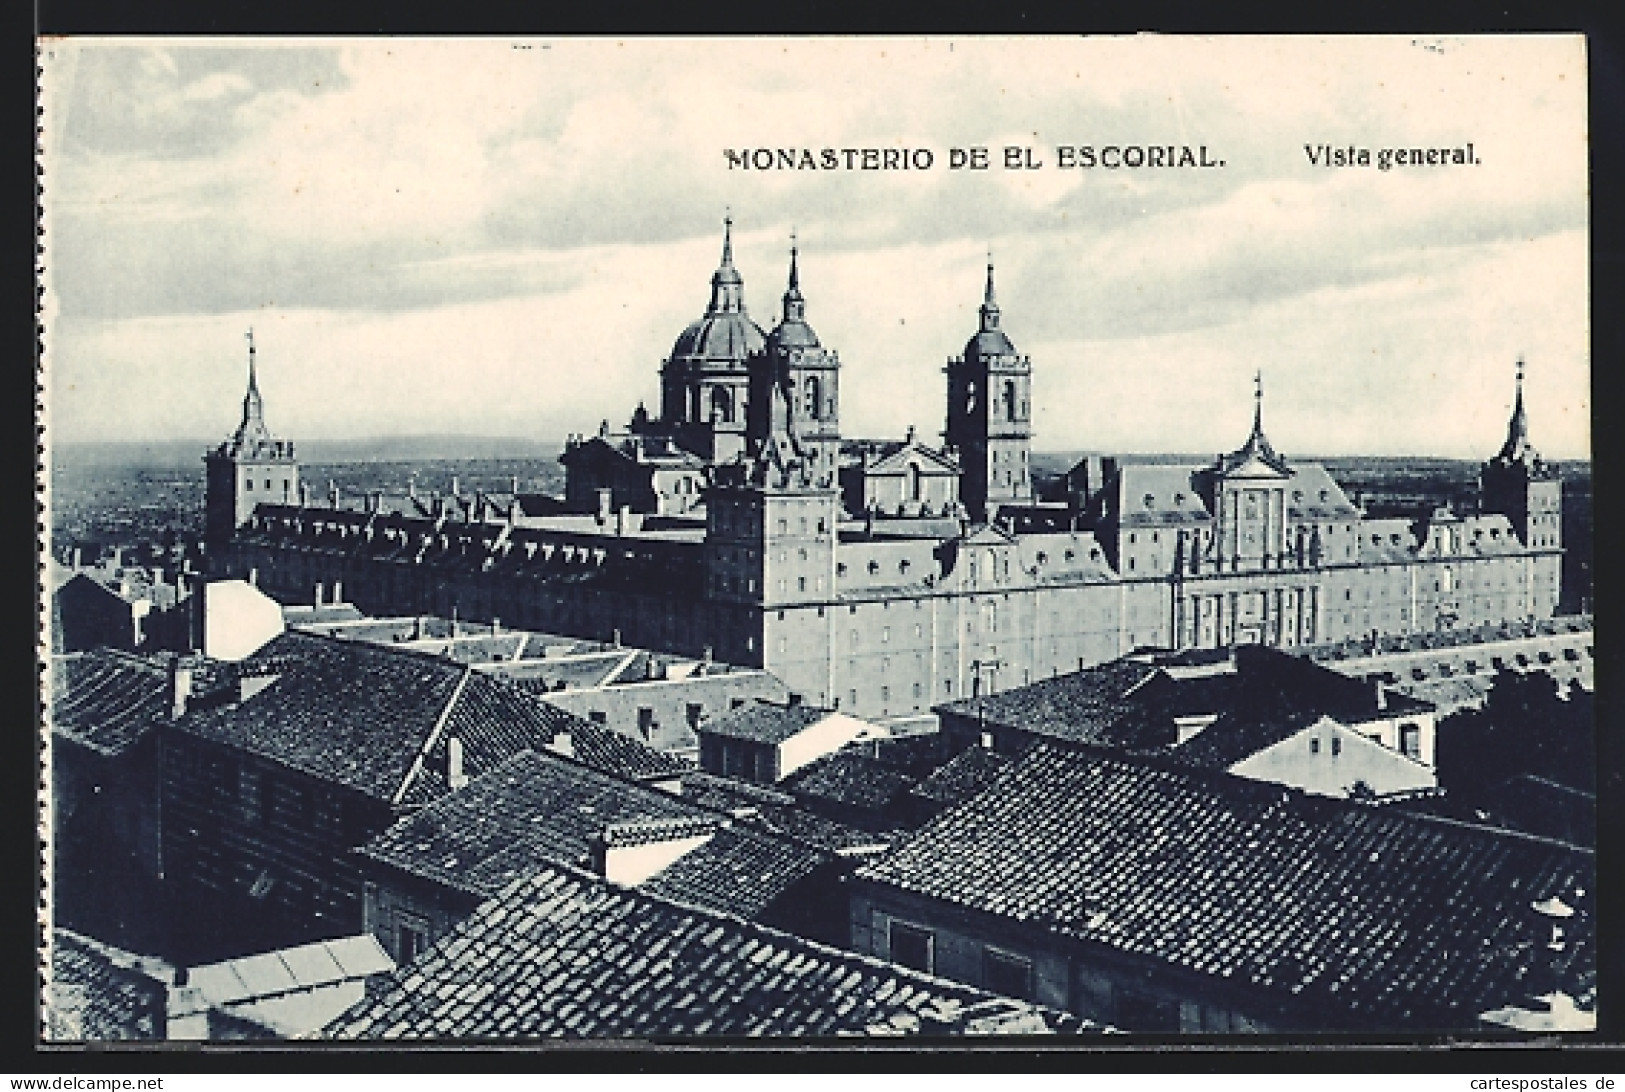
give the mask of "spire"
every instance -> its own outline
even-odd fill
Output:
[[[980,308],[981,330],[989,331],[998,329],[1000,313],[996,298],[994,280],[994,266],[991,250],[989,248],[984,302]]]
[[[1259,441],[1263,441],[1262,416],[1262,404],[1263,398],[1261,369],[1255,371],[1255,411],[1252,429],[1252,438]]]
[[[1523,395],[1523,385],[1525,364],[1521,356],[1516,363],[1514,408],[1509,422],[1507,439],[1497,457],[1499,461],[1511,463],[1522,461],[1526,458],[1537,458],[1529,439],[1527,418]]]
[[[787,290],[783,298],[784,310],[783,318],[785,322],[803,322],[805,318],[805,301],[799,287],[798,254],[797,236],[793,228],[791,234],[790,262]]]
[[[263,422],[263,402],[257,384],[256,361],[256,351],[252,327],[245,334],[248,356],[248,383],[244,401],[242,426],[247,429],[251,421]]]
[[[724,216],[724,237],[720,263],[712,279],[712,293],[707,315],[712,316],[725,313],[743,313],[745,309],[743,298],[743,280],[733,264],[731,237],[732,218],[730,209]]]
[[[1254,376],[1254,393],[1255,407],[1251,433],[1241,449],[1220,458],[1220,469],[1227,472],[1256,459],[1282,473],[1287,472],[1287,464],[1275,451],[1265,435],[1262,425],[1262,404],[1263,400],[1262,373],[1259,369]]]

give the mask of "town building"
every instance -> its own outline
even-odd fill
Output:
[[[785,703],[790,695],[784,684],[766,671],[603,642],[420,615],[407,618],[370,618],[351,607],[344,616],[305,620],[311,608],[296,608],[293,624],[302,630],[440,656],[503,679],[555,707],[669,753],[697,760],[700,725],[758,699]]]
[[[238,666],[238,701],[184,713],[165,729],[161,744],[162,850],[171,905],[189,924],[183,937],[185,963],[222,958],[359,933],[363,925],[361,880],[349,853],[407,814],[487,773],[517,752],[596,730],[484,673],[432,656],[299,633],[284,633]],[[617,744],[638,749],[636,741],[614,735]]]
[[[794,697],[782,704],[758,699],[698,727],[700,767],[708,772],[770,784],[782,780],[809,763],[856,740],[885,737],[886,730],[832,709],[812,707]]]
[[[617,884],[832,941],[844,940],[846,908],[838,877],[852,867],[824,849],[758,829],[749,822],[674,795],[611,776],[554,753],[522,751],[490,773],[395,824],[359,850],[364,877],[366,927],[402,965],[409,964],[516,879],[552,863],[584,869]]]
[[[984,788],[858,870],[852,881],[852,946],[860,952],[1139,1032],[1433,1031],[1478,1029],[1483,1014],[1555,991],[1595,1011],[1595,855],[1561,843],[1309,794],[1214,772],[1123,759],[1047,741],[1030,748]],[[1533,903],[1554,898],[1573,910],[1556,945]]]
[[[795,246],[779,322],[766,333],[749,318],[727,235],[706,314],[681,335],[661,370],[661,414],[634,413],[626,438],[572,443],[564,458],[572,476],[561,514],[518,517],[519,503],[438,508],[430,514],[344,508],[334,493],[319,507],[297,492],[291,444],[269,438],[253,373],[239,432],[210,458],[211,563],[219,576],[258,575],[262,589],[295,602],[339,587],[368,614],[429,613],[512,625],[766,669],[810,704],[877,719],[913,715],[968,695],[1005,690],[1150,647],[1179,650],[1256,643],[1290,649],[1386,635],[1443,632],[1551,616],[1559,600],[1562,481],[1532,448],[1520,383],[1505,445],[1485,465],[1477,511],[1437,510],[1419,519],[1366,518],[1322,466],[1289,460],[1274,450],[1263,427],[1261,383],[1246,442],[1202,466],[1173,466],[1095,457],[1074,468],[1064,502],[1034,500],[1031,465],[1033,399],[1042,371],[1011,342],[989,270],[977,331],[947,366],[947,418],[941,452],[906,440],[893,451],[840,436],[841,360],[814,332]],[[683,464],[664,478],[667,455]],[[698,504],[687,489],[704,479]]]
[[[1333,796],[1358,795],[1373,799],[1433,790],[1437,784],[1434,762],[1437,713],[1430,703],[1389,689],[1383,680],[1352,678],[1300,656],[1264,646],[1246,645],[1229,650],[1173,653],[1149,651],[997,694],[962,700],[938,707],[945,750],[952,755],[975,745],[1006,755],[1017,754],[1048,738],[1119,754],[1167,755],[1174,761]]]
[[[332,1039],[493,1039],[742,1036],[815,1037],[922,1034],[1037,1034],[1099,1030],[1056,1011],[934,977],[699,907],[687,906],[571,868],[552,864],[513,882],[416,961],[385,979],[384,986],[324,1030]]]

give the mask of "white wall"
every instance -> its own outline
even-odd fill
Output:
[[[227,580],[207,583],[203,589],[203,653],[210,658],[234,662],[245,659],[285,630],[282,611],[278,603],[245,581]]]
[[[778,779],[783,779],[796,770],[825,755],[832,753],[848,743],[858,739],[885,738],[890,736],[885,729],[842,713],[833,712],[779,744],[779,758]]]
[[[1357,731],[1324,717],[1315,724],[1229,768],[1230,773],[1247,778],[1286,785],[1321,795],[1345,797],[1356,781],[1363,781],[1379,795],[1436,787],[1434,770],[1374,741]]]

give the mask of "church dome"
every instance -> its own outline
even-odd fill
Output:
[[[695,360],[714,362],[742,362],[765,346],[765,333],[747,316],[743,297],[743,279],[732,262],[731,239],[731,216],[726,220],[721,263],[713,276],[711,300],[703,317],[688,326],[676,340],[671,355],[672,359]]]
[[[778,325],[769,336],[769,343],[776,348],[818,348],[820,344],[816,334],[805,320],[786,320]]]
[[[1016,355],[1017,350],[1006,334],[999,328],[979,330],[966,344],[964,354],[967,359],[979,359],[999,355]]]
[[[792,235],[791,258],[788,287],[783,299],[783,318],[769,336],[769,342],[772,347],[780,349],[799,349],[818,348],[820,344],[816,334],[805,319],[805,300],[799,288],[799,277],[796,246]]]
[[[674,359],[697,359],[711,361],[743,361],[763,348],[766,340],[763,331],[743,312],[726,312],[717,314],[708,314],[687,327],[677,339],[671,354]]]
[[[1017,354],[1016,348],[1000,327],[1000,312],[996,300],[994,286],[994,268],[990,259],[987,269],[987,279],[983,304],[980,309],[979,331],[965,344],[964,357],[968,360],[983,359],[995,356],[1012,356]]]

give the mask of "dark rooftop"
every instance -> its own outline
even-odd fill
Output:
[[[89,652],[58,656],[53,661],[50,721],[53,730],[105,756],[121,754],[170,717],[170,687],[168,670],[156,661],[108,649],[99,649]]]
[[[561,731],[575,737],[587,722],[525,695],[500,680],[432,656],[366,643],[293,632],[280,635],[244,663],[247,675],[262,666],[280,673],[275,681],[239,705],[202,711],[176,721],[176,727],[194,736],[250,751],[318,778],[343,785],[398,805],[425,804],[447,792],[448,740],[454,737],[462,742],[465,772],[471,779],[493,769],[517,751],[545,746]]]
[[[700,735],[717,735],[765,743],[776,744],[792,737],[814,723],[832,714],[832,710],[801,704],[781,704],[758,698],[696,727]]]
[[[1160,751],[1176,744],[1178,718],[1203,715],[1220,717],[1191,741],[1187,756],[1193,760],[1215,748],[1235,749],[1232,762],[1273,743],[1324,714],[1347,726],[1433,708],[1429,703],[1383,688],[1380,695],[1375,683],[1342,675],[1309,659],[1262,646],[1242,646],[1220,656],[1152,652],[1135,654],[1101,665],[982,698],[960,700],[938,708],[945,712],[1061,741],[1128,751]]]
[[[515,879],[552,863],[591,868],[595,840],[632,825],[681,824],[713,832],[710,839],[646,882],[674,899],[749,917],[761,910],[793,884],[832,857],[819,849],[757,830],[729,829],[730,817],[680,797],[614,777],[553,753],[520,752],[494,771],[395,824],[359,851],[362,857],[485,899]]]
[[[63,929],[53,929],[49,985],[45,995],[44,1015],[47,1038],[54,1041],[104,1041],[158,1039],[165,1037],[169,968],[155,960],[147,960]]]
[[[569,730],[570,755],[585,765],[616,776],[639,781],[662,780],[678,776],[692,769],[691,765],[673,754],[659,750],[614,729],[577,718],[570,714],[562,714],[573,718]]]
[[[719,828],[706,843],[689,852],[639,886],[640,890],[686,905],[696,906],[753,920],[798,883],[835,859],[831,854],[785,838],[766,834],[743,823]]]
[[[620,889],[575,870],[549,868],[513,883],[417,961],[386,979],[383,987],[325,1030],[329,1038],[460,1038],[730,1036],[826,1036],[918,1030],[934,1018],[948,1024],[974,1006],[990,1014],[991,1025],[970,1030],[1040,1031],[1069,1024],[1057,1014],[1015,1001],[997,1001],[986,993],[726,916],[673,903],[637,890]]]
[[[876,758],[850,750],[840,750],[814,760],[783,779],[779,785],[800,799],[812,798],[847,807],[875,811],[883,810],[909,791],[916,779]]]
[[[803,843],[836,852],[844,852],[873,847],[888,839],[812,812],[791,795],[776,788],[695,770],[682,774],[681,789],[684,799],[741,817],[743,821],[771,833],[779,834]]]
[[[1008,759],[988,748],[973,746],[966,749],[916,785],[911,791],[913,795],[938,804],[951,806],[961,803],[983,790],[1008,763]]]
[[[1305,1018],[1421,1029],[1476,1026],[1476,1014],[1522,998],[1531,966],[1532,901],[1557,895],[1580,906],[1560,972],[1564,989],[1586,1006],[1595,1000],[1595,956],[1587,906],[1595,886],[1595,855],[1559,843],[1309,795],[1224,775],[1158,769],[1052,743],[1038,743],[982,793],[937,818],[858,874],[861,879],[992,914],[1046,931],[1272,993]]]

